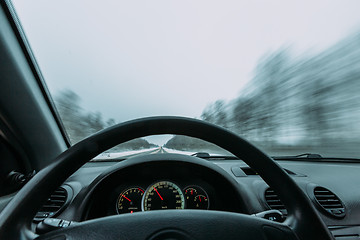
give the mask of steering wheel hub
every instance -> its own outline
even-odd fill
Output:
[[[159,232],[149,237],[149,240],[193,240],[195,239],[189,236],[189,235],[182,231],[177,229],[165,229],[167,230],[162,230]]]

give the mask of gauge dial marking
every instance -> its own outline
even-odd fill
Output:
[[[169,209],[184,209],[185,204],[184,200],[184,196],[180,188],[175,184],[171,182],[167,181],[161,181],[153,184],[146,190],[143,198],[142,207],[144,211],[154,210]]]
[[[201,187],[197,186],[190,186],[184,189],[185,194],[186,206],[187,209],[209,209],[209,200],[206,192]]]
[[[202,195],[197,195],[194,200],[195,208],[198,209],[208,209],[208,198],[206,196]]]
[[[132,187],[124,190],[119,196],[117,201],[116,208],[118,214],[127,213],[132,213],[137,212],[142,210],[141,205],[142,198],[144,193],[144,190],[138,187]]]

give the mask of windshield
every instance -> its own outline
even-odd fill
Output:
[[[306,152],[316,153],[329,157],[360,157],[360,13],[360,0],[318,1],[170,1],[38,1],[14,0],[13,3],[71,142],[73,144],[98,131],[114,124],[141,117],[165,115],[186,116],[205,120],[232,130],[273,156],[294,155]],[[203,151],[215,151],[213,147],[199,143],[193,139],[180,136],[164,135],[134,140],[126,145],[114,148],[109,152],[120,152],[150,149],[194,152]]]

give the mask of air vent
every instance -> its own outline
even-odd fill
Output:
[[[279,210],[285,216],[287,216],[287,211],[284,205],[281,201],[276,193],[270,188],[268,188],[265,192],[265,198],[266,202],[271,209]]]
[[[314,190],[314,195],[317,202],[324,211],[332,216],[341,218],[345,216],[345,208],[341,201],[334,193],[327,189],[323,187],[315,187]]]
[[[34,219],[34,222],[39,222],[43,220],[48,217],[52,217],[60,211],[67,201],[68,197],[68,194],[65,188],[61,187],[59,187],[48,199],[47,201],[42,207],[36,215]]]

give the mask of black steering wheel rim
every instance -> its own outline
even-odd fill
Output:
[[[309,199],[288,174],[275,162],[263,152],[239,136],[223,128],[199,120],[181,117],[152,117],[134,120],[116,125],[95,134],[74,145],[57,157],[54,162],[42,170],[24,186],[0,214],[0,239],[32,239],[36,237],[30,230],[31,221],[48,196],[72,174],[88,161],[102,152],[118,144],[140,137],[161,134],[176,134],[196,137],[215,144],[234,154],[241,159],[257,172],[279,195],[282,201],[288,210],[289,216],[287,223],[300,240],[333,239],[331,234],[311,203]]]

